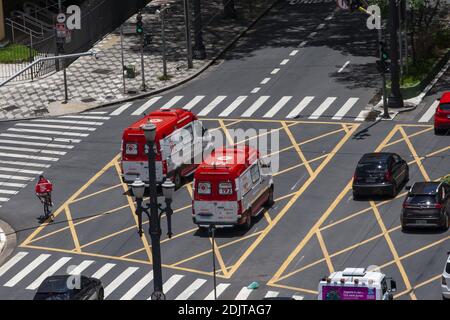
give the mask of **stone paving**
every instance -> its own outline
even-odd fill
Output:
[[[202,1],[203,37],[207,55],[207,60],[194,60],[192,69],[187,69],[183,1],[176,0],[170,12],[166,14],[167,69],[171,79],[163,81],[158,79],[162,74],[162,52],[161,21],[156,13],[147,6],[143,11],[143,19],[146,32],[151,29],[151,44],[144,50],[145,73],[147,92],[165,88],[196,74],[229,44],[237,35],[243,31],[277,0],[258,0],[252,1],[236,0],[237,19],[222,19],[222,0]],[[137,76],[133,79],[126,79],[126,89],[124,93],[122,71],[120,27],[100,40],[92,49],[99,53],[99,59],[88,57],[79,58],[67,68],[68,90],[70,103],[87,104],[92,107],[105,103],[133,97],[141,92],[141,72],[140,37],[135,34],[136,14],[127,20],[123,26],[124,35],[123,39],[125,65],[135,65]],[[0,119],[6,120],[49,115],[48,105],[62,102],[64,98],[63,73],[60,71],[38,81],[16,84],[9,84],[0,89]],[[191,26],[192,42],[194,41],[193,26],[193,17],[191,17]]]

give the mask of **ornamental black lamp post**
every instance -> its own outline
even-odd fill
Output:
[[[175,188],[174,184],[170,179],[166,179],[162,186],[163,195],[165,199],[166,206],[164,209],[158,204],[156,184],[155,153],[153,148],[156,132],[156,125],[149,123],[142,127],[146,139],[148,150],[148,157],[149,179],[148,183],[149,189],[149,205],[143,205],[143,201],[145,190],[145,183],[138,178],[131,185],[133,195],[135,196],[137,205],[136,212],[138,219],[139,228],[138,232],[141,237],[143,233],[142,228],[142,214],[145,213],[149,220],[149,232],[151,240],[153,265],[154,287],[154,291],[151,296],[152,300],[164,300],[165,296],[163,292],[161,258],[160,243],[161,233],[161,216],[165,213],[167,218],[168,230],[167,234],[169,238],[172,236],[171,227],[171,216],[173,213],[171,206],[172,199]]]
[[[397,12],[397,0],[389,0],[389,21],[390,43],[391,75],[391,92],[388,101],[388,107],[393,108],[402,108],[404,105],[402,95],[400,89],[400,68],[398,58],[399,58],[398,43],[398,38],[399,18]]]
[[[201,4],[201,0],[194,0],[193,2],[194,16],[194,30],[195,38],[194,36],[195,44],[193,50],[193,56],[195,59],[204,60],[206,57],[206,50],[203,41],[202,32],[203,24],[202,26]]]

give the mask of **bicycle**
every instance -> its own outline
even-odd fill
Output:
[[[50,218],[52,223],[54,220],[54,216],[52,212],[52,206],[51,197],[49,193],[44,193],[46,194],[39,194],[38,197],[43,205],[44,213],[44,215],[41,215],[39,218],[40,221],[44,221]]]

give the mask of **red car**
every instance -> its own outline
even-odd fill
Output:
[[[440,100],[440,102],[436,110],[434,120],[434,129],[436,134],[450,130],[450,92],[445,92],[439,100]]]

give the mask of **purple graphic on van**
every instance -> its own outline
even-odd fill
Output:
[[[322,299],[325,300],[376,300],[376,288],[360,287],[331,286],[324,286],[322,289]]]

